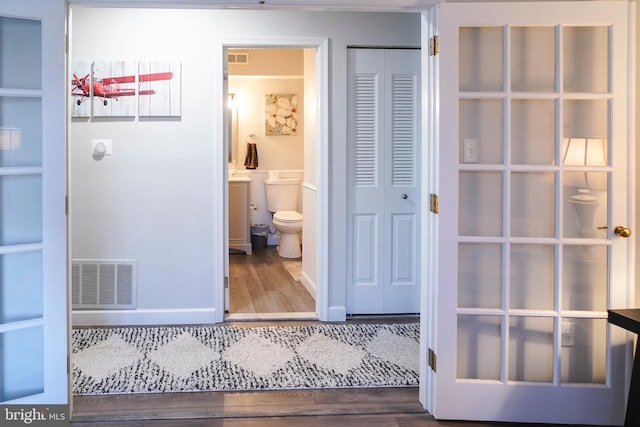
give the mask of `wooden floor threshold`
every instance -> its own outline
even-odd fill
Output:
[[[229,313],[225,314],[224,319],[225,322],[257,322],[261,321],[268,322],[293,321],[298,320],[317,321],[319,316],[314,312],[274,312],[272,313]]]
[[[412,388],[330,389],[241,392],[199,392],[84,396],[74,396],[73,403],[72,425],[89,425],[94,423],[153,420],[176,420],[256,418],[309,417],[345,415],[413,414],[426,414],[418,400],[418,389]]]

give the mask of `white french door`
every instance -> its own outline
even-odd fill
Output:
[[[420,177],[418,173],[420,160],[420,51],[408,49],[364,49],[352,48],[348,50],[349,96],[348,184],[347,265],[347,314],[373,314],[418,313],[420,309],[419,253],[420,209]]]
[[[453,419],[594,424],[622,424],[625,410],[625,333],[607,323],[607,308],[626,307],[632,276],[629,252],[633,240],[618,236],[615,226],[630,227],[629,148],[627,129],[627,2],[605,2],[445,4],[438,7],[439,54],[431,60],[439,62],[438,214],[430,217],[437,222],[438,258],[436,279],[437,323],[435,333],[436,373],[427,374],[434,385],[431,412],[439,419]]]
[[[64,48],[65,2],[61,0],[3,0],[0,4],[0,403],[68,404],[67,346],[66,226],[65,205],[65,101]]]

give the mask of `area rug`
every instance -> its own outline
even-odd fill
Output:
[[[302,261],[298,260],[283,260],[282,263],[284,267],[287,271],[294,281],[300,282],[302,277]]]
[[[243,327],[222,325],[171,327],[92,328],[74,329],[72,336],[73,393],[79,395],[211,391],[234,391],[323,388],[396,387],[418,386],[419,323],[379,324],[349,324],[315,324],[296,326]]]

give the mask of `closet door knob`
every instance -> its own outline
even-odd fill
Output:
[[[403,194],[402,195],[402,199],[408,199],[408,195],[405,193]]]

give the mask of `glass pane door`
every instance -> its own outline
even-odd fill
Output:
[[[450,247],[457,266],[449,276],[456,284],[451,307],[456,339],[454,344],[453,387],[457,396],[485,395],[488,408],[478,412],[497,414],[495,419],[558,422],[578,422],[568,414],[560,414],[562,406],[573,400],[585,404],[612,391],[611,341],[606,310],[616,293],[612,287],[610,265],[627,244],[614,235],[612,219],[618,198],[626,198],[626,169],[619,170],[613,166],[625,160],[626,129],[613,124],[621,102],[624,109],[624,90],[617,79],[621,70],[612,60],[620,55],[624,67],[624,51],[614,51],[614,18],[598,19],[564,16],[563,7],[550,7],[547,17],[533,11],[534,5],[500,7],[490,16],[486,9],[478,14],[489,17],[486,24],[465,25],[465,18],[457,17],[458,24],[446,34],[458,43],[452,65],[456,62],[458,79],[447,83],[447,102],[453,102],[450,135],[455,143],[455,164],[440,165],[440,169],[455,166],[456,197],[450,207],[459,213],[451,223],[456,236]],[[507,403],[514,395],[543,402],[549,399],[548,414],[527,414],[526,404]],[[621,184],[612,194],[613,180]],[[456,73],[440,72],[448,77]]]
[[[2,43],[0,59],[0,86],[6,93],[0,97],[0,216],[0,283],[2,306],[0,313],[0,354],[3,360],[0,390],[0,401],[9,401],[44,392],[43,312],[42,231],[42,108],[41,97],[37,95],[41,88],[41,21],[0,17],[0,39]],[[23,50],[22,46],[9,40],[23,40],[28,48]],[[11,58],[19,58],[21,63],[19,67]]]
[[[66,328],[66,222],[64,210],[64,109],[63,58],[64,2],[35,0],[19,1],[11,0],[0,4],[0,403],[63,404],[68,403],[66,357],[67,351]]]
[[[607,265],[609,240],[607,230],[609,163],[609,104],[611,97],[608,84],[609,28],[605,26],[583,27],[547,27],[507,26],[501,27],[460,27],[459,173],[458,272],[458,378],[516,381],[605,384]],[[495,48],[502,45],[510,46],[509,53]],[[508,73],[503,73],[504,63],[509,60]]]

